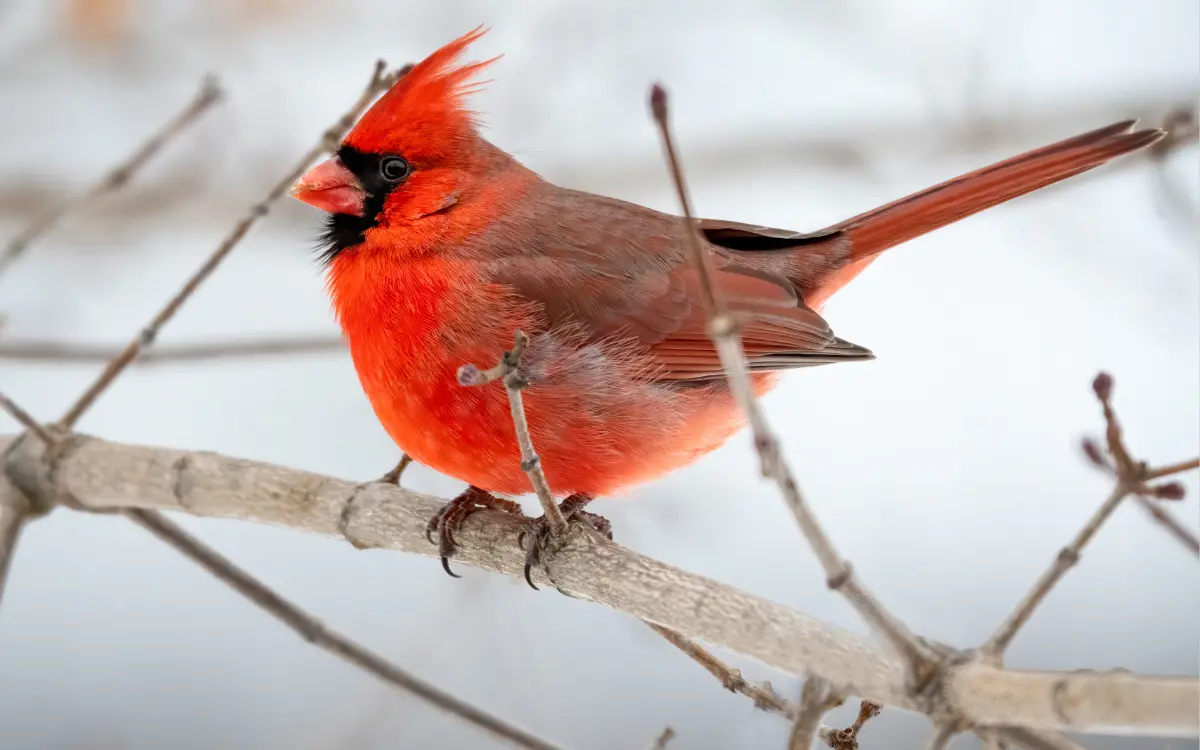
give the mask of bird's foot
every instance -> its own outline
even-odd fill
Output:
[[[391,484],[396,486],[400,486],[400,478],[407,467],[412,463],[413,459],[406,454],[402,453],[400,460],[395,467],[383,475],[375,481],[379,483]]]
[[[432,517],[426,528],[426,537],[432,544],[434,531],[438,534],[438,550],[445,573],[456,578],[462,577],[451,571],[448,561],[455,553],[457,548],[453,535],[469,515],[480,508],[494,509],[520,516],[525,516],[519,503],[496,497],[487,491],[472,486],[448,503]]]
[[[518,537],[518,543],[526,552],[524,571],[525,581],[535,590],[539,590],[531,578],[531,567],[542,564],[542,557],[553,535],[544,516],[527,521],[525,528]],[[580,522],[609,539],[613,538],[611,523],[605,517],[582,510],[593,498],[579,493],[568,497],[559,504],[559,508],[567,522]]]

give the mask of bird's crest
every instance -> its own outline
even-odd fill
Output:
[[[345,143],[362,151],[376,153],[395,151],[409,158],[436,158],[452,151],[460,138],[474,133],[478,115],[463,104],[465,97],[479,90],[486,81],[472,81],[475,75],[499,58],[462,65],[455,64],[469,45],[488,31],[480,26],[437,50],[408,71],[369,109],[345,139]]]

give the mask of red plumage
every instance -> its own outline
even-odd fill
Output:
[[[398,445],[415,460],[489,492],[528,493],[503,388],[465,388],[455,381],[459,365],[494,362],[519,328],[533,336],[523,362],[533,383],[525,398],[530,428],[551,485],[557,493],[596,496],[660,476],[718,447],[743,424],[721,374],[718,358],[706,335],[698,277],[690,262],[679,218],[626,202],[558,187],[543,180],[479,135],[476,119],[463,103],[484,63],[457,65],[461,53],[484,32],[478,28],[439,50],[411,70],[371,108],[346,139],[341,152],[298,184],[296,197],[331,211],[328,286],[362,384],[381,422]],[[710,219],[697,222],[718,270],[715,280],[730,303],[754,315],[742,333],[757,389],[768,391],[780,370],[871,358],[869,351],[836,337],[816,310],[884,250],[952,222],[1093,167],[1160,139],[1160,130],[1133,131],[1129,121],[1078,136],[968,174],[809,235]]]

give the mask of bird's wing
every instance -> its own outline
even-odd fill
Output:
[[[496,243],[484,265],[486,279],[541,307],[548,326],[580,326],[590,339],[633,336],[653,359],[655,380],[704,381],[722,377],[721,363],[708,334],[701,278],[686,249],[678,219],[639,207],[590,196],[585,211],[570,205],[554,208],[553,221],[540,228],[535,248],[526,244],[509,252],[496,252]],[[713,285],[742,321],[740,332],[751,371],[771,371],[871,358],[870,351],[836,337],[825,320],[805,305],[792,284],[784,276],[737,262],[739,254],[708,246],[716,266]],[[731,231],[740,226],[725,222],[720,225]]]

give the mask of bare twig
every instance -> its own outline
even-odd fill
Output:
[[[475,364],[466,364],[460,367],[457,373],[458,382],[465,386],[481,386],[499,379],[503,382],[509,402],[511,415],[521,455],[521,467],[528,477],[543,509],[544,515],[552,535],[560,535],[567,527],[567,522],[552,494],[538,455],[533,444],[523,404],[522,390],[529,385],[520,371],[520,359],[530,340],[524,332],[517,330],[514,334],[514,348],[504,353],[497,365],[482,372]]]
[[[768,686],[759,686],[749,682],[742,676],[740,670],[729,666],[705,649],[676,631],[648,621],[648,626],[719,680],[725,689],[751,698],[757,708],[782,714],[791,721],[796,718],[796,707],[785,700]]]
[[[1194,555],[1200,555],[1200,539],[1194,534],[1183,526],[1181,522],[1176,519],[1161,505],[1161,501],[1157,501],[1141,493],[1135,493],[1134,498],[1168,533],[1179,541]]]
[[[676,733],[672,727],[669,726],[664,728],[663,732],[654,740],[648,748],[648,750],[666,750],[669,743],[675,736]]]
[[[572,597],[602,603],[626,613],[747,656],[793,675],[814,674],[834,682],[848,693],[886,706],[925,713],[938,709],[960,714],[974,726],[1022,726],[1044,729],[1122,733],[1151,729],[1160,736],[1194,736],[1200,726],[1200,683],[1195,678],[1147,676],[1122,672],[1023,672],[975,662],[948,664],[939,677],[939,704],[914,696],[903,661],[861,636],[830,626],[779,604],[646,557],[593,534],[565,534],[560,548],[536,577]],[[129,507],[184,511],[195,515],[255,521],[340,537],[360,548],[386,548],[436,557],[437,549],[424,536],[428,521],[447,501],[391,485],[350,481],[215,454],[120,444],[76,434],[44,482],[19,486],[38,508],[64,504],[100,512]],[[515,541],[529,522],[506,513],[481,510],[468,517],[456,534],[457,561],[513,576],[522,576],[526,557]],[[24,439],[12,447],[0,485],[37,472],[46,460],[41,442]],[[13,437],[0,437],[0,453],[11,447]]]
[[[880,705],[865,700],[860,702],[859,714],[850,726],[840,730],[829,727],[822,727],[818,734],[827,745],[835,750],[858,750],[859,746],[858,740],[859,734],[867,721],[881,713],[882,709]]]
[[[1070,569],[1078,564],[1082,551],[1127,496],[1133,495],[1169,530],[1197,554],[1200,549],[1193,536],[1153,501],[1142,496],[1152,489],[1146,487],[1146,482],[1196,468],[1198,464],[1196,460],[1181,462],[1157,469],[1149,469],[1144,463],[1135,461],[1124,444],[1121,428],[1111,403],[1113,379],[1105,373],[1100,373],[1093,381],[1093,390],[1102,407],[1106,425],[1107,456],[1092,440],[1084,441],[1083,450],[1093,464],[1115,475],[1117,481],[1110,495],[1069,544],[1060,550],[1049,568],[1039,578],[1031,589],[982,648],[985,653],[996,655],[1003,653],[1021,628]]]
[[[696,232],[682,170],[675,151],[668,121],[666,91],[656,83],[651,92],[651,109],[658,125],[674,183],[683,210],[683,229],[702,279],[704,300],[709,317],[709,333],[717,350],[734,396],[747,417],[761,461],[763,475],[775,481],[788,506],[826,573],[828,586],[844,595],[863,619],[906,659],[918,684],[924,684],[932,676],[933,654],[917,640],[904,624],[893,618],[856,577],[849,563],[840,557],[809,507],[755,399],[735,319],[714,286],[711,253],[702,246]]]
[[[52,445],[56,440],[46,428],[39,423],[26,411],[2,392],[0,392],[0,408],[9,414],[26,429],[48,445]]]
[[[141,509],[126,509],[123,513],[183,554],[296,632],[305,640],[340,657],[391,685],[411,693],[441,710],[458,717],[513,746],[533,750],[554,750],[558,747],[475,707],[410,674],[350,639],[328,628],[315,618],[285,599],[223,556],[187,533],[160,513]]]
[[[818,735],[818,731],[822,729],[821,720],[825,713],[844,702],[844,696],[840,695],[828,681],[816,676],[808,676],[802,689],[801,700],[789,738],[788,750],[810,750]]]
[[[154,317],[109,363],[93,383],[66,412],[59,422],[62,427],[70,429],[128,365],[146,348],[152,344],[162,326],[168,321],[220,264],[259,219],[267,214],[272,204],[282,197],[321,153],[336,149],[344,135],[370,103],[396,79],[385,74],[385,64],[381,59],[376,65],[368,85],[350,110],[336,123],[324,132],[316,145],[303,155],[293,168],[277,182],[264,199],[250,208],[247,214],[239,221],[211,255]]]
[[[1031,589],[982,648],[990,654],[1000,654],[1005,651],[1017,633],[1068,571],[1078,563],[1082,551],[1112,514],[1129,492],[1123,486],[1117,486],[1071,542],[1059,551],[1049,569],[1042,574]]]
[[[402,475],[413,460],[408,454],[403,453],[396,466],[383,475],[379,481],[392,484],[399,486]]]
[[[1200,468],[1200,457],[1153,469],[1148,469],[1144,474],[1144,480],[1149,481],[1154,480]]]
[[[204,79],[196,97],[161,129],[140,145],[136,151],[111,170],[86,192],[56,205],[41,215],[23,231],[9,241],[0,255],[0,276],[4,273],[28,248],[37,239],[48,232],[67,214],[84,206],[106,193],[119,189],[168,142],[194,122],[207,110],[221,98],[222,93],[215,79],[209,77]]]
[[[170,345],[158,345],[140,355],[136,361],[136,365],[169,364],[228,358],[340,352],[345,352],[345,344],[340,336],[314,336],[303,336],[253,339]],[[0,359],[37,362],[72,363],[107,363],[120,354],[120,348],[109,345],[80,342],[57,342],[37,340],[10,340],[0,340]]]

